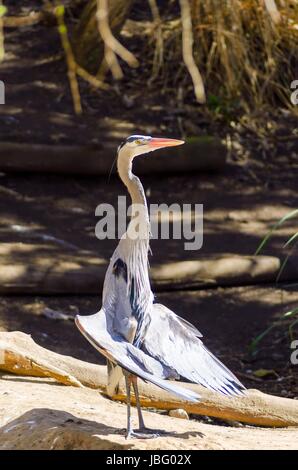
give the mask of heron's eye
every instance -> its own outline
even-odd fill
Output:
[[[135,144],[139,145],[143,142],[139,139],[137,139],[136,141],[135,139]]]

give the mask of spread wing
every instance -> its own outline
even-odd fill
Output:
[[[76,316],[76,325],[89,342],[105,356],[110,360],[129,372],[139,377],[156,385],[169,392],[176,394],[185,400],[194,402],[198,401],[199,397],[196,393],[178,386],[172,382],[164,380],[168,375],[168,368],[157,360],[151,357],[125,340],[124,338],[117,334],[110,333],[107,328],[106,320],[106,316],[103,310],[93,315],[87,316]]]
[[[230,370],[219,361],[204,345],[198,336],[198,331],[190,324],[179,317],[169,309],[160,304],[154,304],[153,306],[150,324],[147,330],[144,342],[142,348],[144,351],[164,365],[173,369],[181,376],[193,382],[197,383],[226,395],[241,395],[244,387]]]

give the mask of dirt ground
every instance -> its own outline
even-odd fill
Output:
[[[150,203],[204,203],[204,244],[199,252],[184,251],[182,241],[152,241],[152,263],[173,260],[199,259],[203,255],[231,253],[253,255],[262,238],[276,221],[298,205],[297,185],[298,165],[297,123],[286,110],[278,111],[266,134],[258,133],[208,120],[196,106],[190,103],[181,110],[177,109],[175,101],[152,92],[143,93],[144,84],[134,71],[136,88],[128,86],[129,80],[105,93],[91,91],[88,85],[81,83],[84,114],[80,117],[74,117],[63,56],[56,28],[41,23],[33,26],[5,29],[6,60],[1,64],[0,77],[6,84],[6,105],[0,107],[0,139],[11,142],[100,145],[102,128],[127,122],[134,133],[156,133],[170,136],[212,133],[232,139],[227,166],[219,173],[144,177],[143,181]],[[290,363],[290,340],[297,337],[297,328],[290,337],[287,322],[272,331],[252,354],[249,350],[250,342],[283,313],[298,305],[298,279],[285,283],[225,288],[218,287],[206,290],[158,293],[158,299],[195,324],[205,336],[207,345],[236,373],[246,386],[293,398],[298,398],[298,368]],[[87,249],[107,263],[115,245],[115,240],[99,241],[94,234],[96,206],[102,202],[116,204],[118,195],[126,194],[117,177],[91,177],[0,173],[0,242],[45,243],[44,235],[52,237],[51,243],[55,254],[68,249],[54,240],[61,240],[72,245],[82,254]],[[32,297],[24,295],[17,297],[8,296],[0,298],[0,330],[21,330],[31,334],[37,342],[53,350],[95,362],[103,360],[79,334],[71,321],[55,321],[43,316],[45,306],[71,314],[92,312],[100,307],[100,291],[97,297]],[[298,227],[293,218],[274,238],[264,253],[284,257],[283,244]],[[17,1],[9,1],[10,15],[27,14],[33,8],[38,8],[40,2],[26,1],[19,7]],[[258,372],[262,369],[269,371],[262,378]],[[41,255],[32,253],[35,258]]]
[[[247,424],[239,427],[225,426],[218,426],[208,423],[178,419],[144,410],[145,423],[152,429],[161,429],[167,432],[156,439],[124,439],[123,433],[126,420],[126,406],[103,398],[96,390],[86,388],[66,387],[47,379],[15,377],[8,375],[2,375],[0,383],[0,393],[3,406],[0,411],[1,450],[15,449],[70,450],[97,450],[104,449],[112,451],[130,449],[143,449],[158,450],[162,449],[189,450],[216,450],[287,449],[297,449],[297,429],[292,427],[279,429],[256,428]],[[136,426],[137,420],[136,410],[132,409],[133,426]]]

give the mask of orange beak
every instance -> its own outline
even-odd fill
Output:
[[[149,146],[152,148],[156,149],[160,148],[176,146],[184,144],[184,141],[180,140],[165,138],[152,138],[149,143]]]

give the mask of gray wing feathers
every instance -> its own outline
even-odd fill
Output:
[[[193,325],[185,319],[179,316],[173,312],[168,308],[165,306],[161,304],[154,304],[153,307],[154,307],[154,311],[157,309],[164,312],[166,314],[172,315],[177,321],[183,325],[186,329],[190,331],[197,337],[203,337],[203,336],[199,330]]]
[[[244,387],[229,369],[222,364],[204,345],[197,335],[195,331],[186,324],[175,314],[165,307],[158,304],[154,304],[150,324],[143,345],[145,351],[163,364],[176,370],[178,374],[191,381],[197,383],[226,395],[240,395],[244,389]]]
[[[194,402],[198,401],[199,397],[196,393],[178,386],[172,382],[164,380],[167,376],[167,366],[163,366],[159,361],[149,356],[126,341],[118,335],[111,335],[106,328],[106,318],[105,314],[102,310],[94,315],[86,316],[76,316],[76,324],[81,332],[93,346],[97,349],[110,360],[129,372],[139,377],[156,385],[169,392],[176,394],[185,400]]]

